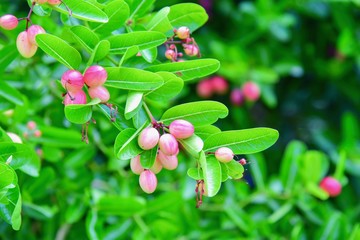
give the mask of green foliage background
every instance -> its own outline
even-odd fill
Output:
[[[359,24],[360,6],[357,1],[240,1],[221,0],[212,2],[212,7],[207,8],[210,17],[206,25],[193,33],[204,58],[216,58],[222,63],[217,74],[226,78],[233,89],[250,79],[260,84],[262,95],[260,101],[237,107],[230,103],[228,94],[211,98],[229,106],[229,117],[217,121],[217,126],[224,130],[258,127],[270,127],[280,131],[280,138],[274,146],[262,153],[244,156],[249,160],[243,180],[225,181],[218,195],[212,198],[205,198],[200,210],[195,208],[195,181],[187,176],[186,169],[192,164],[183,160],[175,172],[162,172],[158,175],[159,185],[155,194],[145,195],[138,186],[138,177],[129,171],[128,162],[116,160],[111,147],[118,133],[99,109],[93,113],[98,124],[89,126],[90,145],[81,142],[81,126],[68,122],[65,118],[59,88],[56,81],[67,68],[39,51],[31,61],[18,57],[10,65],[3,56],[17,56],[15,40],[23,25],[12,31],[0,31],[1,66],[0,93],[0,125],[5,131],[14,132],[21,136],[27,131],[26,124],[29,120],[35,120],[43,134],[40,138],[29,137],[26,141],[27,150],[36,157],[35,150],[42,151],[41,169],[38,177],[32,177],[34,169],[17,170],[22,198],[22,227],[16,232],[5,222],[0,222],[0,239],[260,239],[360,239],[360,132],[359,120],[360,114],[360,71]],[[50,16],[32,18],[33,22],[43,26],[49,32],[69,41],[69,33],[58,27],[61,22],[76,21],[54,11]],[[325,175],[333,175],[343,183],[343,193],[335,198],[330,198],[316,186]],[[196,80],[190,80],[175,102],[164,102],[155,106],[162,111],[175,104],[200,100],[196,93]],[[7,13],[26,16],[28,9],[27,1],[1,1],[0,15]],[[155,1],[154,11],[183,1]],[[8,117],[3,111],[9,102],[16,107],[14,116]],[[1,164],[0,186],[6,185],[4,174],[13,171]],[[5,152],[8,146],[3,143],[0,148]],[[0,139],[6,138],[2,131]]]

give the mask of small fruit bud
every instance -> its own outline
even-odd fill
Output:
[[[101,101],[101,103],[107,103],[110,98],[110,94],[106,88],[102,86],[99,86],[95,87],[90,87],[88,90],[89,94],[92,99],[97,98],[99,98]]]
[[[47,2],[51,5],[58,5],[59,4],[63,2],[60,0],[47,0]]]
[[[181,39],[185,39],[189,38],[190,34],[190,29],[187,27],[184,26],[180,27],[180,28],[176,30],[176,36]]]
[[[220,147],[220,148],[216,150],[215,155],[216,159],[223,163],[230,162],[233,158],[234,155],[232,150],[230,148],[224,147]]]
[[[68,91],[72,93],[82,89],[84,82],[82,74],[78,71],[74,70],[68,70],[62,75],[61,82],[63,87]]]
[[[211,83],[214,91],[219,94],[221,95],[225,94],[228,90],[228,83],[223,77],[219,76],[215,76],[211,79]]]
[[[204,79],[206,80],[203,80],[197,84],[197,93],[200,97],[205,98],[210,98],[212,96],[213,92],[213,87],[209,79]]]
[[[42,133],[40,130],[35,130],[34,135],[37,139],[38,138],[41,137]]]
[[[5,29],[7,30],[11,30],[15,29],[18,25],[18,20],[15,16],[9,14],[2,16],[0,19],[0,26]]]
[[[175,138],[180,139],[184,139],[188,138],[193,135],[194,131],[194,126],[189,122],[185,120],[174,120],[169,126],[169,131]]]
[[[28,34],[28,38],[31,44],[37,45],[37,44],[35,39],[36,35],[41,34],[47,33],[46,32],[41,26],[37,25],[33,25],[29,27],[27,31]]]
[[[84,76],[84,80],[87,85],[87,86],[92,87],[103,85],[107,79],[108,75],[104,67],[97,65],[95,65],[90,67],[85,71]]]
[[[190,44],[183,44],[185,54],[189,56],[197,56],[199,53],[199,48],[197,46]]]
[[[260,89],[258,85],[255,83],[250,81],[248,82],[247,82],[243,85],[242,90],[243,93],[245,98],[246,99],[250,101],[257,101],[260,96]]]
[[[341,192],[342,191],[342,187],[340,183],[337,179],[333,178],[334,177],[327,176],[321,181],[320,186],[324,191],[325,191],[332,197],[338,196]]]
[[[178,164],[178,159],[176,155],[166,155],[161,151],[159,151],[157,156],[157,160],[161,163],[164,168],[168,170],[173,170],[177,168]]]
[[[152,127],[148,127],[141,131],[141,132],[138,138],[138,143],[141,148],[145,150],[148,150],[153,148],[158,144],[160,136],[158,130]]]
[[[245,158],[243,158],[239,160],[239,163],[242,165],[246,165],[247,163]]]
[[[140,159],[140,157],[142,156],[138,155],[137,156],[131,159],[130,162],[130,167],[133,173],[138,175],[142,173],[144,170],[144,169],[141,164]]]
[[[69,91],[65,96],[64,101],[63,100],[64,105],[77,104],[86,104],[86,95],[84,91],[82,90],[78,90],[80,91],[70,93]]]
[[[176,139],[173,135],[169,134],[164,134],[160,137],[159,142],[159,147],[162,152],[166,155],[174,155],[178,152],[179,148],[178,147],[178,143]]]
[[[33,121],[29,121],[27,124],[27,128],[30,130],[32,130],[36,129],[36,123]]]
[[[230,96],[230,100],[233,105],[237,106],[241,106],[244,102],[245,98],[244,99],[244,95],[241,89],[237,88],[236,88],[232,90]]]
[[[145,170],[140,174],[139,181],[140,186],[144,192],[149,194],[154,192],[157,186],[157,179],[155,174],[150,170]]]
[[[150,169],[154,174],[158,174],[162,169],[163,167],[159,159],[157,157],[153,165]]]
[[[176,53],[175,51],[171,49],[167,49],[165,52],[165,57],[170,60],[175,60],[176,58]]]
[[[22,31],[24,32],[19,33],[16,43],[17,47],[18,50],[21,55],[26,58],[31,58],[36,52],[38,47],[30,42],[28,38],[28,35],[26,31]]]

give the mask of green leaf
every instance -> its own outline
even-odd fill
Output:
[[[148,124],[150,123],[148,115],[147,116],[146,112],[143,107],[140,107],[139,111],[137,111],[137,112],[132,119],[133,123],[133,124],[135,127],[136,128],[141,128],[144,124]]]
[[[99,42],[99,38],[93,31],[88,28],[84,26],[78,25],[80,26],[75,26],[71,28],[70,29],[70,30],[73,34],[74,38],[84,47],[87,52],[91,53],[96,46]]]
[[[38,176],[40,167],[40,160],[34,150],[28,146],[23,144],[13,143],[8,142],[0,144],[0,161],[4,163],[8,162],[9,164],[14,170],[19,169],[24,172],[32,176]]]
[[[215,196],[220,189],[221,185],[221,169],[219,161],[213,156],[208,156],[206,157],[204,152],[202,151],[200,154],[199,162],[203,172],[205,188],[205,192],[209,198]]]
[[[113,216],[113,215],[120,216],[124,216],[128,217],[137,214],[141,213],[145,208],[146,204],[146,202],[143,198],[135,197],[112,196],[102,196],[96,204],[95,207],[97,211],[101,214],[103,214]]]
[[[66,118],[71,122],[77,124],[84,124],[91,120],[92,114],[92,106],[101,103],[100,99],[96,98],[90,102],[86,104],[76,104],[66,105],[64,109]]]
[[[200,151],[203,149],[204,143],[201,138],[194,134],[190,137],[185,139],[178,139],[178,141],[185,150],[191,155],[196,158],[200,157],[199,156]]]
[[[136,129],[138,130],[131,128],[127,128],[119,133],[115,140],[114,148],[115,154],[119,160],[128,160],[136,156],[142,152],[144,151],[139,147],[138,142],[138,135],[142,129],[142,128]]]
[[[121,59],[120,64],[119,62],[119,67],[130,58],[136,55],[139,51],[139,50],[138,46],[134,46],[127,48],[127,49],[122,58]]]
[[[63,64],[67,67],[71,69],[78,69],[81,63],[82,59],[80,53],[66,42],[60,38],[50,34],[38,34],[36,37],[36,41],[39,47],[46,53],[54,58],[58,61]]]
[[[23,210],[25,214],[26,215],[35,219],[40,220],[49,220],[53,218],[54,216],[58,211],[58,209],[56,205],[53,205],[52,207],[44,205],[36,205],[31,203],[25,202],[23,204]]]
[[[96,32],[100,33],[104,35],[110,35],[110,33],[124,25],[125,21],[129,18],[130,12],[128,5],[125,1],[121,0],[114,0],[116,1],[111,1],[105,6],[104,11],[105,13],[108,17],[108,22],[99,24],[95,23],[90,23],[90,25],[93,29],[94,32]]]
[[[318,184],[323,177],[325,176],[328,171],[329,167],[329,161],[326,155],[322,152],[313,150],[310,150],[306,152],[298,159],[299,169],[299,170],[304,182]]]
[[[163,78],[158,75],[154,73],[138,69],[132,68],[128,68],[120,67],[122,68],[112,67],[107,67],[106,70],[108,74],[108,80],[106,81],[105,86],[129,90],[138,91],[146,91],[155,89],[163,85]]]
[[[281,161],[280,176],[285,192],[291,192],[292,189],[295,182],[295,180],[298,174],[299,168],[298,163],[299,159],[306,150],[307,148],[305,144],[299,141],[291,141],[287,146],[284,153],[283,157]]]
[[[206,125],[208,126],[204,126],[196,127],[195,130],[195,134],[197,135],[204,140],[205,140],[210,136],[216,133],[222,132],[221,131],[218,127],[211,125]]]
[[[156,31],[164,33],[166,33],[173,29],[172,25],[171,25],[169,20],[167,17],[170,11],[170,8],[168,7],[164,7],[155,14],[151,19],[146,26],[146,29],[149,31]],[[169,36],[173,34],[173,32],[171,32]]]
[[[156,47],[164,43],[167,39],[165,35],[159,32],[143,31],[138,31],[136,32],[126,33],[118,35],[113,36],[109,38],[108,39],[110,43],[111,47],[110,49],[110,53],[115,54],[124,54],[128,48],[133,47],[131,46],[136,46],[141,50],[147,49],[151,48]]]
[[[6,44],[0,51],[0,76],[6,70],[8,65],[18,56],[18,52],[15,44]]]
[[[233,179],[238,179],[242,178],[244,170],[244,167],[238,162],[234,160],[231,161],[227,163],[224,163],[224,164],[227,168],[227,172],[229,177]]]
[[[65,14],[69,14],[68,10],[66,6],[70,9],[71,9],[72,14],[71,16],[79,19],[91,22],[98,22],[105,23],[109,20],[107,15],[100,9],[92,3],[88,1],[78,0],[62,0],[65,4],[55,5],[51,5],[51,7],[57,11]]]
[[[204,152],[214,152],[218,148],[223,147],[227,147],[231,149],[236,154],[250,154],[262,151],[268,148],[274,144],[278,138],[280,134],[276,130],[268,128],[254,128],[252,129],[226,131],[219,133],[214,134],[207,138],[204,144]]]
[[[154,164],[155,160],[156,162],[156,157],[158,152],[158,148],[157,146],[153,148],[152,149],[143,151],[143,152],[140,157],[140,161],[143,168],[147,169],[151,168]]]
[[[124,129],[133,127],[133,125],[131,122],[131,121],[125,119],[124,112],[125,111],[123,107],[119,106],[113,106],[117,109],[110,109],[110,107],[108,105],[104,104],[98,104],[97,106],[112,123],[115,127],[121,131]]]
[[[160,64],[151,66],[145,69],[154,72],[165,71],[173,73],[179,77],[181,77],[184,81],[188,81],[194,79],[203,77],[215,72],[219,69],[220,65],[220,61],[213,59],[200,59],[196,60],[193,60],[181,62],[173,62]]]
[[[18,90],[11,86],[7,83],[3,81],[0,81],[0,96],[13,103],[17,105],[23,106],[24,105],[23,96]]]
[[[189,177],[194,179],[195,180],[200,180],[204,179],[203,173],[200,168],[189,168],[187,172],[187,173]]]
[[[130,8],[130,10],[131,16],[128,18],[132,19],[136,16],[139,17],[143,15],[148,12],[148,11],[151,7],[155,1],[156,0],[125,0],[128,4]]]
[[[152,48],[151,48],[143,50],[140,51],[141,55],[148,63],[152,63],[156,60],[158,52],[156,47]]]
[[[157,74],[162,77],[164,81],[163,85],[145,94],[145,97],[152,100],[157,101],[161,101],[166,102],[173,98],[180,93],[183,87],[184,83],[182,79],[169,72],[158,72],[155,74]]]
[[[110,45],[109,41],[105,40],[101,40],[95,47],[88,62],[88,65],[90,65],[94,62],[97,62],[101,60],[107,56],[109,52],[110,46]]]
[[[8,190],[6,194],[6,198],[9,200],[7,204],[0,204],[0,216],[3,220],[12,225],[13,230],[19,230],[21,225],[21,197],[20,192],[18,184],[16,187]]]
[[[4,188],[10,187],[8,186],[12,184],[17,184],[17,179],[15,171],[7,164],[2,162],[0,162],[0,177],[1,175],[0,182],[0,190]]]
[[[228,115],[228,110],[224,104],[214,101],[201,101],[195,102],[187,103],[175,106],[167,110],[163,115],[161,119],[165,124],[169,124],[173,121],[177,119],[181,119],[186,120],[192,123],[195,127],[207,125],[211,124],[215,122],[220,118],[224,118]]]
[[[182,26],[186,26],[190,29],[191,33],[200,27],[208,20],[208,16],[204,8],[197,4],[191,3],[179,3],[181,4],[177,4],[170,7],[170,12],[168,16],[169,20],[173,27],[178,28]]]
[[[129,92],[127,97],[125,109],[125,118],[128,119],[132,118],[140,109],[142,105],[143,92]]]
[[[250,79],[255,82],[259,83],[274,84],[278,82],[279,78],[278,74],[272,69],[271,68],[259,67],[250,71],[249,76]]]
[[[225,182],[229,177],[228,168],[225,164],[225,163],[220,162],[221,172],[221,178],[222,176],[221,182]]]

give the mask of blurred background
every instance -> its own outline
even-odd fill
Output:
[[[360,1],[262,0],[257,1],[211,0],[187,1],[155,1],[154,10],[177,3],[190,2],[201,4],[209,14],[209,22],[192,34],[200,48],[202,57],[219,59],[222,65],[216,74],[189,83],[174,103],[211,99],[224,103],[230,109],[228,118],[219,120],[216,125],[223,130],[265,127],[277,129],[281,136],[275,145],[260,154],[244,156],[248,161],[243,179],[224,182],[218,195],[212,198],[204,197],[203,204],[199,209],[195,208],[195,182],[187,176],[186,171],[191,164],[183,160],[174,172],[164,171],[158,174],[159,184],[156,193],[148,196],[138,186],[138,178],[129,171],[128,163],[116,161],[111,148],[117,133],[106,118],[99,112],[96,116],[98,124],[90,129],[90,144],[86,145],[78,141],[81,137],[81,127],[65,121],[60,93],[54,82],[66,69],[38,52],[32,62],[19,57],[9,66],[7,62],[1,62],[0,76],[18,90],[25,102],[24,106],[16,106],[10,116],[7,110],[14,108],[0,102],[0,125],[4,130],[18,134],[28,144],[34,148],[43,161],[40,176],[35,179],[19,172],[19,179],[23,201],[23,224],[20,231],[15,231],[6,223],[0,220],[0,239],[306,239],[360,239],[360,51]],[[334,176],[342,185],[342,193],[334,198],[324,194],[317,188],[324,176]],[[12,12],[25,17],[29,8],[25,1],[0,1],[0,15]],[[46,27],[48,32],[61,34],[57,24],[67,20],[54,13],[48,17],[34,17],[33,21]],[[0,50],[11,49],[8,54],[16,54],[15,40],[19,30],[0,32]],[[259,97],[250,98],[244,87],[249,82],[256,86]],[[28,121],[34,121],[43,135],[35,136],[27,127]],[[99,204],[94,204],[105,192],[108,196]]]

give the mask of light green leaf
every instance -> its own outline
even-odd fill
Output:
[[[170,8],[168,7],[164,7],[156,13],[148,23],[145,28],[149,31],[156,31],[164,33],[166,33],[173,29],[172,25],[171,25],[169,20],[167,17],[170,11]],[[171,36],[173,33],[172,31]]]
[[[9,200],[7,204],[0,204],[0,216],[3,220],[9,224],[11,224],[13,229],[15,230],[19,230],[21,225],[21,197],[20,192],[18,184],[16,187],[8,190],[6,194],[6,198]]]
[[[0,51],[0,76],[6,70],[8,65],[19,55],[15,44],[6,44]],[[0,88],[1,90],[1,86]]]
[[[66,118],[71,122],[73,123],[80,124],[84,124],[90,120],[92,116],[92,106],[101,103],[100,99],[96,98],[90,102],[86,104],[76,104],[66,105],[64,109]]]
[[[204,178],[203,173],[200,168],[198,168],[192,167],[194,168],[189,168],[187,172],[187,174],[189,177],[194,179],[195,180],[203,180]]]
[[[204,143],[201,138],[194,134],[190,137],[185,139],[178,139],[178,141],[185,150],[191,155],[196,158],[200,157],[199,156],[200,151],[203,149]]]
[[[156,47],[162,44],[166,41],[166,36],[163,34],[159,32],[138,31],[136,32],[126,33],[118,35],[113,36],[109,38],[108,39],[110,43],[111,47],[110,49],[110,53],[115,54],[124,54],[128,48],[133,47],[131,46],[136,46],[141,50],[147,49],[151,48]]]
[[[105,6],[104,11],[106,15],[107,13],[108,18],[108,22],[99,24],[95,23],[90,23],[90,25],[93,29],[93,31],[106,35],[110,35],[111,32],[122,27],[127,19],[128,19],[130,12],[128,5],[125,1],[121,0],[114,0],[116,1],[111,1]]]
[[[155,1],[156,0],[125,0],[128,4],[130,8],[130,10],[131,16],[128,18],[133,19],[135,16],[140,17],[149,11],[149,10]]]
[[[78,69],[81,63],[82,59],[80,53],[66,42],[60,38],[50,34],[38,34],[36,37],[36,41],[40,48],[46,53],[54,58],[58,61],[63,64],[67,67],[71,69]]]
[[[105,86],[123,89],[137,91],[146,91],[155,89],[163,85],[163,79],[157,74],[139,69],[132,68],[128,68],[120,67],[122,68],[112,67],[107,67],[106,70],[108,74],[108,80],[106,81]]]
[[[108,195],[100,198],[98,202],[96,203],[95,207],[97,211],[101,214],[103,214],[113,216],[124,216],[128,217],[137,214],[141,213],[145,208],[146,204],[146,201],[142,198],[137,197],[133,197],[113,196]]]
[[[182,26],[186,26],[190,29],[191,33],[200,27],[208,20],[208,16],[204,8],[197,4],[193,3],[179,3],[181,4],[177,4],[170,7],[170,12],[168,16],[170,22],[174,28],[178,28]]]
[[[141,55],[148,63],[152,63],[156,60],[158,52],[156,47],[152,48],[151,48],[143,50],[140,51]]]
[[[147,70],[155,72],[164,71],[170,72],[175,74],[176,76],[181,77],[184,81],[188,81],[194,79],[206,76],[217,71],[219,69],[220,65],[219,61],[214,59],[199,59],[197,60],[193,60],[181,62],[173,62],[160,64],[151,66],[146,68]]]
[[[173,98],[180,93],[183,87],[184,83],[182,79],[169,72],[159,72],[155,73],[162,77],[164,81],[163,85],[149,92],[144,95],[147,99],[149,99],[157,101],[161,101],[166,102]]]
[[[120,61],[119,66],[120,67],[125,61],[134,56],[139,52],[139,50],[138,46],[134,46],[127,48],[127,49]]]
[[[84,47],[87,52],[91,53],[95,48],[99,41],[99,37],[91,30],[88,28],[84,26],[78,25],[80,26],[75,26],[71,28],[70,29],[70,30],[73,34],[74,38]]]
[[[115,140],[114,148],[115,154],[119,160],[128,160],[140,154],[144,150],[139,147],[138,142],[138,136],[140,132],[143,128],[135,129],[131,128],[127,128],[119,133]]]
[[[228,110],[224,104],[214,101],[201,101],[195,102],[187,103],[175,106],[167,110],[163,115],[161,119],[165,124],[169,124],[173,121],[177,119],[181,119],[186,120],[190,122],[197,127],[211,124],[215,122],[220,118],[226,117],[228,113]]]
[[[205,192],[209,198],[215,196],[220,189],[221,185],[221,169],[219,161],[213,156],[205,156],[205,153],[202,151],[200,154],[199,162],[203,172],[205,188]]]
[[[196,127],[195,130],[195,134],[197,135],[204,140],[205,140],[210,136],[216,133],[218,133],[222,131],[217,127],[212,125],[208,125],[206,126]]]
[[[276,130],[268,128],[254,128],[252,129],[226,131],[214,134],[209,137],[205,140],[204,151],[207,152],[214,152],[218,148],[223,147],[227,147],[231,149],[236,154],[250,154],[262,151],[268,148],[274,144],[278,138],[280,134]]]
[[[302,178],[304,182],[316,184],[318,184],[323,177],[325,176],[328,171],[329,167],[329,161],[326,155],[323,153],[319,151],[314,150],[310,150],[306,152],[298,159],[299,170]]]
[[[4,189],[2,188],[6,188],[10,187],[9,185],[13,184],[17,184],[17,179],[15,171],[7,164],[2,162],[0,162],[0,177],[1,175],[0,182],[0,190]]]
[[[91,56],[88,62],[88,65],[90,65],[94,62],[97,62],[101,60],[107,56],[109,52],[110,47],[110,43],[106,40],[101,40],[96,46],[92,52]]]
[[[78,0],[62,0],[65,4],[55,5],[51,5],[51,7],[57,11],[65,14],[69,14],[68,10],[65,5],[66,4],[69,9],[71,9],[72,15],[72,17],[91,22],[98,22],[105,23],[109,20],[107,15],[100,9],[92,3],[88,1]]]
[[[238,162],[234,160],[231,161],[227,163],[223,163],[227,168],[227,170],[228,176],[232,178],[233,179],[238,179],[242,178],[244,170],[244,167]]]
[[[224,163],[220,162],[221,172],[221,178],[222,176],[221,182],[225,182],[229,177],[229,173],[227,172],[229,172],[228,168]]]
[[[23,106],[24,105],[23,96],[18,90],[11,86],[7,83],[3,81],[0,81],[0,96],[13,103],[17,105]]]
[[[142,104],[143,93],[141,92],[129,92],[127,97],[125,109],[125,118],[128,119],[132,118],[139,110],[141,108]]]
[[[158,151],[158,146],[157,146],[153,148],[152,149],[143,151],[141,154],[140,158],[140,162],[143,168],[147,169],[151,168],[154,164],[155,160],[156,162],[156,158]]]

